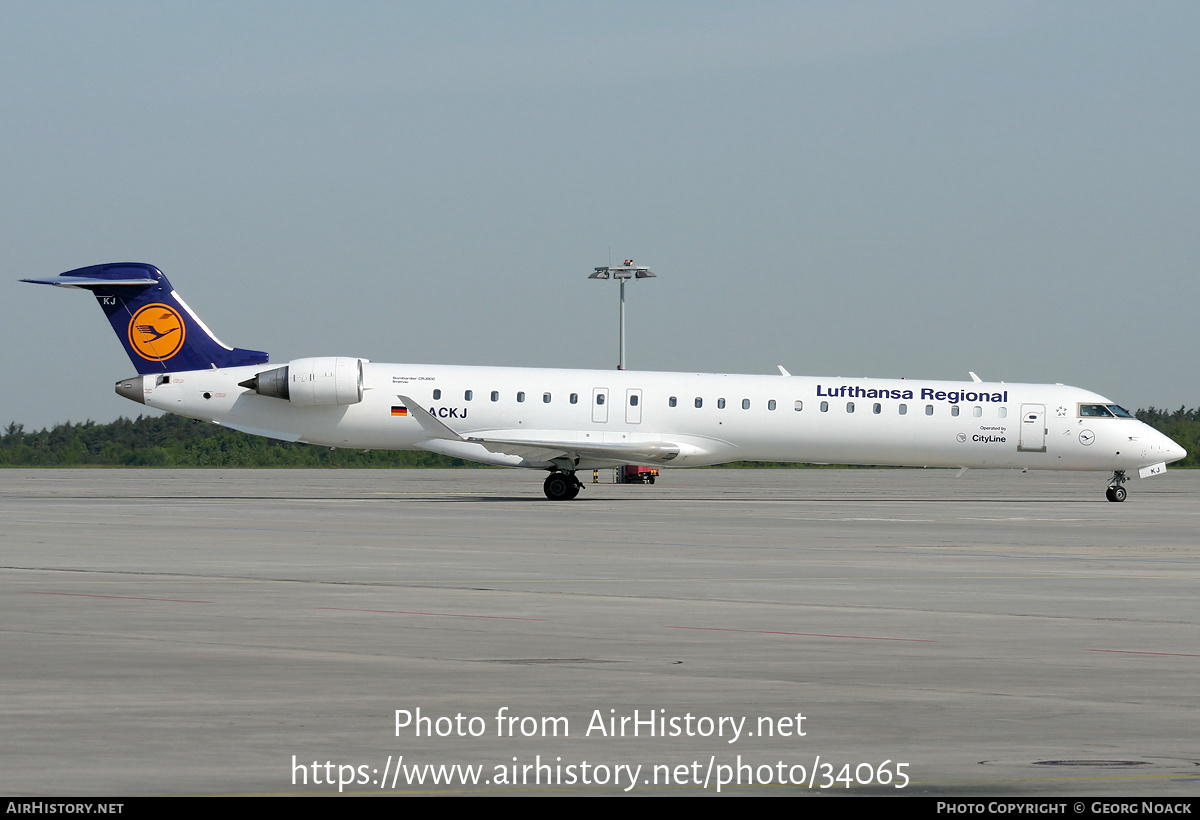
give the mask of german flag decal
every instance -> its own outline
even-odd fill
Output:
[[[403,417],[408,415],[408,409],[404,406],[391,406],[391,416],[399,416]]]

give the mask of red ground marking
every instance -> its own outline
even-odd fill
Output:
[[[930,639],[912,639],[869,636],[844,635],[811,633],[740,629],[678,626],[667,626],[664,628],[711,631],[798,636],[809,637],[832,638],[866,640],[913,642],[938,642]]]
[[[1174,653],[1137,651],[1125,650],[1097,649],[1090,649],[1086,651],[1108,653],[1146,655],[1182,657],[1200,657],[1200,654]]]

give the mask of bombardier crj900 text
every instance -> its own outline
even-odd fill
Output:
[[[305,358],[270,368],[267,353],[230,347],[219,342],[154,266],[132,262],[83,267],[52,278],[24,281],[92,291],[140,374],[116,383],[118,394],[148,406],[281,440],[358,449],[420,449],[485,463],[550,471],[543,488],[548,499],[573,499],[582,488],[575,471],[632,463],[677,466],[701,466],[741,460],[878,465],[1112,471],[1106,497],[1123,502],[1128,472],[1152,476],[1187,454],[1182,448],[1103,396],[1075,387],[1056,385],[792,377],[781,367],[779,376],[734,375],[392,364],[347,357]]]

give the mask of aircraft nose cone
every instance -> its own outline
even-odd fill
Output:
[[[1155,449],[1164,454],[1164,461],[1168,463],[1178,461],[1184,458],[1187,454],[1186,450],[1164,434],[1159,433]]]

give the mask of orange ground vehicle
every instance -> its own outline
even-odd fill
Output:
[[[619,472],[620,479],[620,483],[633,483],[654,484],[655,480],[659,473],[659,469],[637,465],[625,465]]]

